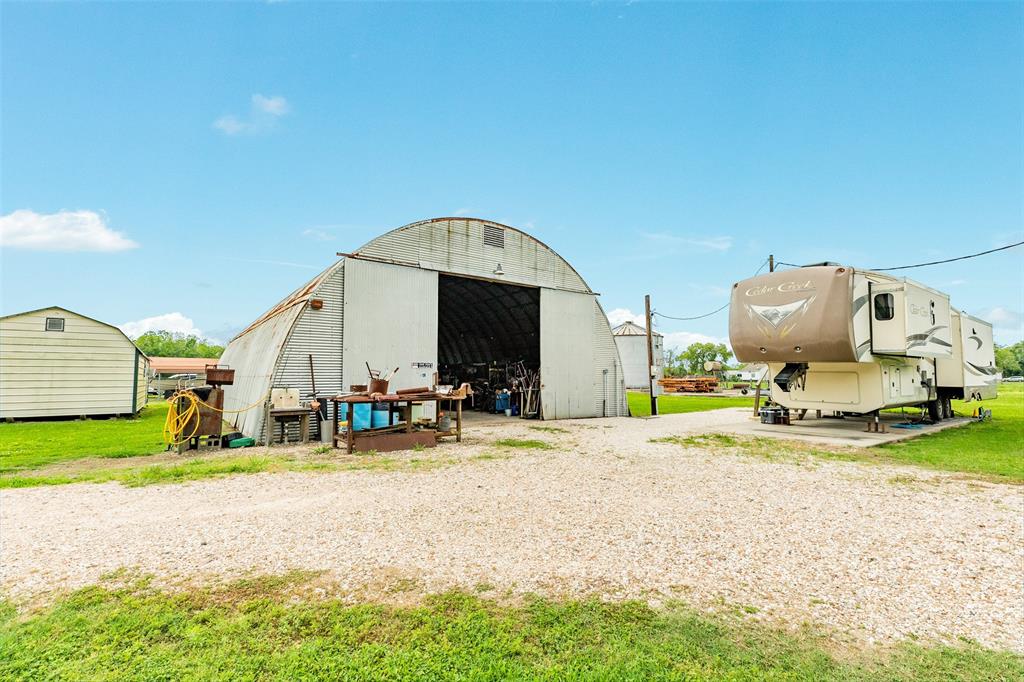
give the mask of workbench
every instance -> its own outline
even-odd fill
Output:
[[[461,442],[462,432],[462,402],[465,396],[451,396],[433,393],[406,394],[392,394],[373,398],[363,395],[334,396],[328,399],[333,405],[334,430],[332,444],[336,449],[343,440],[348,453],[373,451],[382,452],[411,449],[417,446],[434,447],[439,438],[455,436],[456,442]],[[454,428],[446,431],[439,431],[437,421],[423,425],[417,425],[412,423],[412,405],[434,402],[439,410],[443,403],[455,404]],[[388,408],[388,426],[358,430],[353,429],[354,404],[386,404]],[[343,423],[341,418],[340,407],[343,402],[349,406]],[[393,415],[400,411],[402,423],[393,426]],[[340,430],[344,422],[345,432]]]
[[[281,438],[283,443],[288,444],[286,423],[293,421],[298,421],[300,425],[299,430],[300,441],[304,444],[309,443],[309,425],[311,411],[309,407],[291,407],[273,408],[268,401],[266,410],[267,442],[268,446],[274,442],[275,424],[280,421],[282,425],[282,433]]]

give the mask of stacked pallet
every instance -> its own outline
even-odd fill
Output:
[[[672,392],[676,393],[681,392],[708,393],[716,391],[718,387],[718,378],[711,376],[695,376],[691,377],[668,377],[658,380],[658,384],[663,388],[665,392]]]

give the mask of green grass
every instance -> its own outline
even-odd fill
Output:
[[[132,418],[18,422],[0,424],[0,473],[36,468],[47,464],[91,457],[118,458],[154,454],[164,450],[163,427],[168,407],[166,401],[156,401],[143,408],[138,417]]]
[[[23,616],[7,603],[0,610],[0,678],[7,680],[68,679],[124,680],[387,679],[420,680],[896,680],[1009,680],[1024,677],[1022,658],[967,643],[953,647],[905,643],[886,650],[866,649],[836,657],[822,636],[806,627],[794,634],[758,624],[743,614],[704,615],[677,604],[656,610],[639,602],[609,603],[596,600],[562,602],[536,598],[512,606],[459,591],[428,597],[419,605],[348,604],[338,600],[309,598],[301,591],[310,574],[295,573],[271,578],[248,578],[226,586],[173,593],[153,589],[143,580],[130,581],[127,586],[95,586],[78,591],[42,610]]]
[[[969,414],[978,406],[993,410],[993,420],[946,430],[899,443],[881,446],[877,449],[893,460],[938,469],[996,476],[1020,482],[1024,480],[1024,385],[1003,383],[999,387],[999,398],[979,403],[964,403],[954,400],[954,410],[959,414]]]
[[[532,430],[548,433],[564,434],[569,432],[568,430],[560,427],[548,426],[540,426],[534,425],[528,427]]]
[[[550,444],[542,440],[530,439],[523,439],[508,438],[495,441],[494,445],[505,448],[530,449],[540,449],[544,450],[553,448]]]
[[[727,397],[705,396],[675,395],[663,395],[658,397],[659,414],[667,414],[697,412],[732,407],[746,407],[753,408],[753,397]],[[650,399],[647,393],[628,392],[627,397],[631,415],[637,417],[650,416]]]
[[[139,467],[85,470],[68,474],[46,475],[33,475],[29,473],[0,475],[0,489],[55,485],[85,482],[98,483],[116,481],[130,487],[135,487],[163,483],[183,482],[232,474],[248,474],[272,471],[319,470],[336,466],[328,462],[306,461],[279,457],[251,455],[225,457],[188,459],[179,463],[157,464]]]

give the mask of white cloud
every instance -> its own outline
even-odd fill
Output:
[[[125,334],[134,339],[147,332],[154,331],[165,331],[185,335],[193,335],[203,338],[203,332],[195,326],[193,320],[178,312],[172,312],[161,315],[150,317],[135,321],[124,323],[118,326]],[[221,342],[216,339],[208,339],[216,344]]]
[[[214,128],[230,136],[246,134],[256,134],[268,132],[275,126],[277,119],[290,112],[290,106],[286,98],[279,96],[265,96],[258,93],[251,96],[250,111],[247,119],[234,114],[226,114],[216,119],[212,124]]]
[[[233,115],[226,115],[217,119],[213,124],[213,126],[228,135],[235,135],[240,134],[248,130],[249,124],[243,122]]]
[[[677,332],[665,333],[663,345],[665,349],[670,349],[682,350],[694,343],[724,343],[728,346],[728,339],[698,333],[682,331],[684,332]]]
[[[720,297],[726,296],[730,292],[730,288],[709,284],[688,283],[688,287],[693,290],[699,293],[707,296]]]
[[[333,240],[337,237],[328,230],[320,228],[313,227],[303,230],[302,235],[318,241],[329,241]]]
[[[684,236],[663,232],[648,232],[640,231],[640,242],[643,252],[636,258],[642,260],[681,255],[691,255],[697,253],[723,253],[731,249],[733,245],[733,237],[725,235]]]
[[[286,99],[281,96],[275,96],[267,97],[260,94],[254,94],[252,97],[252,103],[254,108],[277,117],[282,116],[290,111],[290,107]]]
[[[610,324],[613,328],[618,326],[627,321],[631,321],[641,326],[645,326],[645,315],[634,313],[630,310],[625,308],[616,308],[607,313],[607,316]]]
[[[95,251],[110,252],[137,248],[139,244],[107,226],[104,215],[90,210],[68,211],[64,210],[50,214],[40,214],[28,209],[20,209],[0,218],[0,246],[45,251]]]
[[[995,327],[1003,329],[1019,329],[1024,323],[1024,316],[1017,312],[1003,307],[997,306],[989,310],[981,316],[984,320],[989,321]]]

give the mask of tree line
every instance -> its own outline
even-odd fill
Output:
[[[163,330],[147,332],[135,339],[135,343],[142,352],[151,357],[180,357],[203,358],[219,358],[224,351],[224,346],[220,345],[194,335],[188,335]]]

